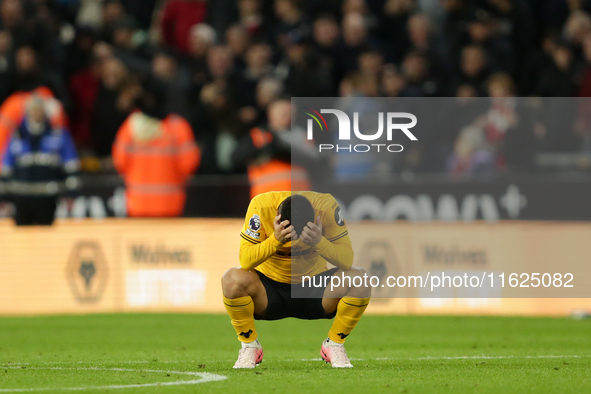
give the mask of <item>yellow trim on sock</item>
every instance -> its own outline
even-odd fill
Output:
[[[242,297],[233,299],[225,298],[227,297],[223,296],[223,301],[226,306],[235,307],[243,307],[248,306],[251,302],[252,304],[252,298],[249,296]]]
[[[344,297],[340,300],[351,306],[364,307],[366,307],[369,303],[371,298],[360,298]]]

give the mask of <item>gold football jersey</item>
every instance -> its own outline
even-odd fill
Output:
[[[240,248],[242,269],[255,269],[271,279],[283,283],[300,283],[302,276],[312,276],[327,270],[327,261],[341,268],[348,269],[352,264],[353,255],[351,243],[341,209],[332,195],[313,192],[270,192],[259,195],[252,199],[247,212],[244,225],[241,234],[241,243]],[[300,194],[306,197],[311,203],[315,211],[315,217],[320,217],[323,233],[323,240],[313,248],[298,240],[281,245],[274,237],[274,220],[281,202],[293,194]],[[265,260],[259,264],[261,259]]]

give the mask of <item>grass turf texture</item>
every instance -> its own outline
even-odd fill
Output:
[[[220,315],[200,315],[139,314],[135,315],[109,315],[0,318],[0,389],[19,388],[57,388],[43,393],[64,392],[58,388],[140,384],[199,379],[193,376],[176,374],[170,371],[205,372],[227,376],[226,380],[189,385],[74,391],[78,392],[147,393],[284,393],[322,391],[349,393],[591,393],[591,320],[552,319],[545,318],[365,316],[347,341],[347,349],[355,368],[350,370],[334,370],[319,359],[319,349],[330,325],[329,321],[302,321],[291,319],[273,322],[257,322],[259,337],[265,349],[265,361],[254,370],[232,370],[239,346],[227,317]]]

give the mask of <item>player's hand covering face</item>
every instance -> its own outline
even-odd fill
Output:
[[[322,238],[322,228],[320,216],[316,217],[316,223],[308,222],[306,228],[305,226],[300,237],[303,242],[309,246],[314,246],[320,242]]]
[[[275,238],[281,243],[285,243],[297,240],[298,238],[293,226],[292,226],[288,220],[281,221],[281,214],[279,214],[275,217],[274,224],[275,234]]]

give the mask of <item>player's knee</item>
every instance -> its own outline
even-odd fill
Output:
[[[352,267],[349,269],[344,271],[346,276],[350,276],[352,278],[359,277],[363,278],[363,277],[368,275],[367,271],[363,268],[359,267]]]
[[[222,280],[222,286],[223,292],[225,297],[230,298],[235,298],[248,295],[248,289],[253,285],[253,281],[252,274],[244,269],[238,268],[231,268],[223,275]]]
[[[351,284],[353,285],[348,288],[347,296],[351,297],[360,298],[369,298],[371,295],[371,287],[370,278],[368,272],[364,268],[358,267],[353,267],[345,271],[345,275],[351,277]]]
[[[359,267],[351,267],[350,271],[354,272],[357,275],[363,277],[364,275],[368,275],[368,273],[365,268]]]

